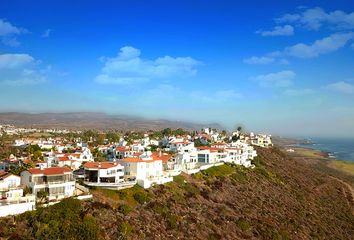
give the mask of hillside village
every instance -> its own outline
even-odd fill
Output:
[[[182,173],[193,174],[206,169],[226,163],[241,165],[247,168],[254,168],[252,161],[257,155],[254,146],[267,148],[272,146],[271,135],[243,133],[240,128],[230,134],[215,129],[205,128],[200,131],[188,132],[181,129],[174,130],[166,129],[160,131],[141,133],[132,132],[119,134],[108,133],[104,135],[90,132],[48,129],[44,130],[36,129],[17,128],[10,125],[0,125],[0,136],[5,145],[11,145],[12,153],[6,152],[0,159],[0,217],[18,214],[35,209],[39,205],[46,206],[54,204],[65,198],[70,197],[84,200],[92,197],[89,191],[90,188],[102,188],[118,190],[138,185],[144,188],[173,181],[173,177]]]

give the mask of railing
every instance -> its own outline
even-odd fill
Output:
[[[9,205],[13,204],[24,203],[35,202],[35,196],[31,196],[33,197],[20,197],[19,199],[13,200],[1,200],[0,202],[0,206]]]
[[[84,181],[84,184],[88,186],[103,187],[122,187],[127,186],[134,185],[138,182],[135,180],[133,181],[127,181],[116,183],[102,183],[92,182]]]
[[[0,192],[4,192],[12,190],[16,190],[21,189],[21,187],[13,186],[14,187],[0,188]]]

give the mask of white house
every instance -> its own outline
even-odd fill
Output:
[[[271,138],[271,135],[261,134],[253,135],[255,134],[251,133],[251,144],[256,146],[268,148],[266,147],[272,147],[273,145]]]
[[[194,142],[184,141],[175,141],[177,142],[173,142],[169,143],[169,150],[175,152],[188,152],[192,151],[195,147],[194,146]]]
[[[57,166],[60,167],[64,167],[66,166],[72,169],[72,170],[76,170],[79,169],[82,164],[83,163],[77,160],[71,160],[73,159],[67,156],[62,156],[64,157],[57,157]]]
[[[131,150],[130,147],[126,146],[121,146],[116,148],[114,154],[117,159],[121,159],[133,156],[134,153],[135,152]]]
[[[5,172],[0,172],[0,196],[2,200],[12,201],[16,201],[20,199],[23,195],[23,190],[20,186],[21,182],[21,178],[18,176]]]
[[[99,186],[101,182],[102,183],[109,183],[118,184],[124,181],[124,166],[115,162],[88,162],[84,164],[85,176],[85,183],[89,185],[95,186],[95,185]]]
[[[202,147],[199,147],[197,153],[198,159],[198,163],[207,164],[214,164],[216,163],[225,161],[227,154],[226,154],[224,149],[222,148],[214,148],[206,146]]]
[[[23,196],[23,190],[20,185],[21,179],[20,177],[6,172],[0,172],[0,217],[11,215],[20,214],[26,211],[35,210],[35,197],[32,195]]]
[[[48,193],[48,200],[56,200],[72,196],[74,195],[75,185],[75,179],[74,181],[72,170],[68,168],[64,167],[51,167],[53,168],[37,169],[37,168],[25,170],[26,171],[21,172],[21,184],[27,186],[31,189],[33,194],[36,195],[40,191],[44,191]]]
[[[122,159],[119,161],[124,167],[125,178],[132,179],[136,179],[138,184],[143,187],[146,188],[150,187],[153,184],[162,184],[173,180],[172,177],[167,177],[163,170],[163,162],[168,160],[161,154],[149,152],[145,152],[138,157],[131,157]]]

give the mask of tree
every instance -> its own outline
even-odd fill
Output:
[[[46,200],[48,196],[48,192],[41,190],[42,191],[38,191],[37,194],[37,198],[38,198],[40,203],[41,203]]]
[[[40,150],[36,150],[33,154],[32,158],[34,161],[43,160],[43,158],[42,151]]]
[[[169,136],[172,135],[172,131],[171,128],[166,128],[162,130],[162,134],[165,136]]]

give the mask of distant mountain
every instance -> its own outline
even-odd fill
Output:
[[[154,120],[131,116],[123,115],[108,115],[104,113],[94,112],[82,112],[60,113],[40,113],[36,114],[13,112],[8,112],[4,113],[0,113],[0,124],[11,124],[22,127],[46,128],[69,129],[87,129],[108,130],[112,129],[123,130],[160,130],[166,128],[181,128],[189,130],[199,130],[204,127],[209,127],[219,129],[224,129],[221,125],[215,123],[211,124],[203,124],[181,121],[159,120],[161,119]]]

